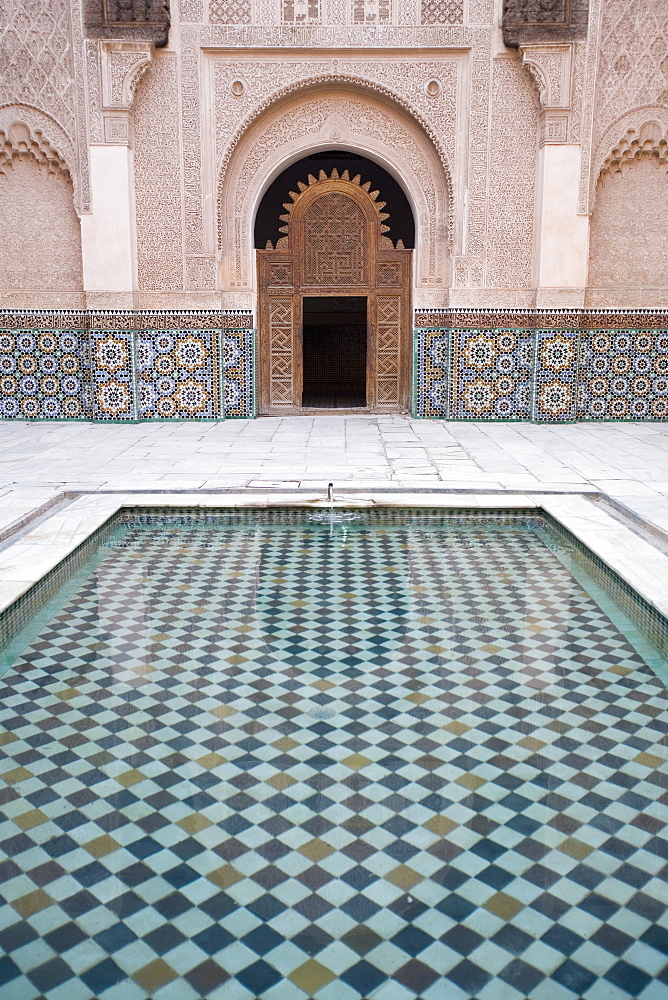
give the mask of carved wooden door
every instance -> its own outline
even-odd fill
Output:
[[[410,376],[410,289],[412,252],[392,243],[386,232],[384,202],[377,202],[378,191],[369,192],[370,183],[361,184],[359,175],[351,180],[347,171],[340,176],[335,169],[329,178],[321,171],[319,180],[310,175],[307,184],[299,184],[300,192],[290,192],[292,202],[285,205],[283,235],[275,247],[257,251],[260,296],[259,309],[259,410],[266,415],[301,410],[303,381],[302,322],[304,296],[364,296],[367,300],[367,409],[378,411],[398,411],[408,408]]]

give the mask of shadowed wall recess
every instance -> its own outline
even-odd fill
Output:
[[[169,0],[85,0],[83,10],[85,31],[88,38],[121,39],[140,41],[151,41],[158,47],[164,47],[167,43],[170,24],[170,7]]]
[[[589,0],[504,0],[503,9],[503,33],[505,45],[512,47],[533,43],[552,42],[567,42],[586,38],[589,12]]]

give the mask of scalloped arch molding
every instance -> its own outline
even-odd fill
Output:
[[[35,107],[23,104],[8,104],[0,106],[0,171],[4,172],[3,166],[15,156],[29,156],[39,163],[48,167],[49,172],[59,172],[68,176],[74,185],[75,200],[77,207],[80,194],[76,166],[77,158],[70,139],[64,129],[55,120]]]
[[[356,80],[327,78],[295,84],[257,110],[229,144],[218,172],[218,204],[217,233],[220,285],[224,290],[249,292],[249,304],[253,303],[255,287],[255,262],[252,237],[255,215],[263,193],[271,181],[289,164],[332,145],[365,155],[381,164],[401,183],[413,207],[417,229],[414,287],[414,298],[419,306],[420,289],[429,290],[432,304],[434,290],[447,290],[450,282],[450,246],[453,239],[450,165],[423,123],[394,97]]]

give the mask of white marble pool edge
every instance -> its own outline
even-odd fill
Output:
[[[17,538],[0,552],[0,614],[5,610],[121,509],[147,507],[216,509],[240,507],[263,509],[270,507],[323,507],[322,492],[284,493],[273,491],[216,494],[188,493],[140,493],[88,494],[64,501],[67,505],[43,516],[34,526],[17,533]],[[585,496],[574,494],[545,494],[409,493],[376,493],[370,492],[339,497],[336,507],[369,507],[502,509],[537,508],[549,514],[612,569],[652,606],[668,619],[668,557]]]

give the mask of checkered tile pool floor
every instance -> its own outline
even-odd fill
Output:
[[[62,600],[44,611],[29,644],[2,679],[2,779],[0,957],[0,1000],[304,1000],[623,1000],[668,1000],[665,771],[666,687],[646,664],[641,641],[631,642],[530,524],[442,526],[429,516],[363,515],[331,524],[288,513],[205,524],[183,518],[141,519],[117,528]]]

